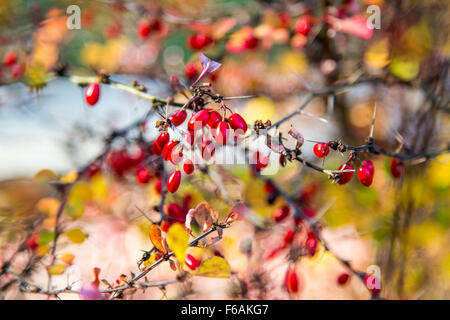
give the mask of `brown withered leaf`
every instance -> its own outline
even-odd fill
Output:
[[[204,201],[202,201],[202,202],[198,204],[196,208],[194,210],[193,217],[197,223],[202,229],[202,232],[206,231],[209,228],[214,224],[218,223],[219,216],[219,212],[213,208],[212,208],[208,202]]]
[[[291,127],[289,131],[288,130],[288,134],[292,136],[293,138],[297,140],[297,147],[301,147],[302,146],[304,142],[304,138],[302,134],[300,133],[291,125]]]

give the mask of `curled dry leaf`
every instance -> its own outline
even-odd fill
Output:
[[[167,252],[164,245],[163,244],[161,232],[160,228],[156,225],[152,224],[150,224],[149,229],[149,236],[152,243],[156,248],[164,254],[168,253]]]
[[[203,201],[197,205],[195,209],[191,212],[192,208],[188,213],[186,220],[186,228],[190,231],[190,222],[194,219],[199,226],[203,233],[205,231],[213,225],[218,223],[219,216],[219,212],[211,207],[208,202]],[[187,224],[189,219],[189,225]]]
[[[287,134],[291,135],[295,140],[296,138],[297,143],[297,147],[301,147],[302,146],[304,142],[304,138],[302,134],[300,133],[291,125],[291,127]]]

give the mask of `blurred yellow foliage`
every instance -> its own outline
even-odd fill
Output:
[[[43,198],[38,201],[37,206],[38,210],[48,215],[49,216],[55,216],[58,210],[60,205],[60,201],[58,199],[52,198]]]
[[[365,54],[365,62],[371,67],[375,69],[380,69],[388,65],[390,61],[389,56],[389,43],[387,37],[377,41],[372,44],[368,49]]]
[[[120,68],[120,61],[127,47],[129,41],[125,37],[109,40],[103,45],[96,42],[90,42],[86,43],[82,49],[81,54],[81,59],[84,64],[91,66],[96,68],[105,70],[107,72],[112,73],[116,71]]]
[[[261,120],[265,121],[268,119],[273,119],[275,111],[275,105],[272,99],[265,97],[258,97],[249,100],[245,108],[242,113],[242,116],[246,119],[247,123],[252,124],[256,120]]]

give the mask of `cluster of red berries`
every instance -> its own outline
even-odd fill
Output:
[[[215,145],[226,145],[229,140],[229,131],[230,127],[240,133],[245,133],[247,130],[247,125],[244,119],[238,113],[234,113],[229,117],[227,122],[217,111],[210,109],[204,109],[194,113],[188,121],[187,126],[188,131],[184,138],[186,144],[181,143],[177,140],[170,140],[170,134],[166,131],[162,132],[155,141],[152,146],[152,154],[160,155],[166,160],[177,166],[176,170],[171,173],[167,180],[167,188],[172,193],[178,190],[181,180],[181,173],[178,166],[183,159],[183,150],[185,145],[189,145],[192,149],[197,143],[200,146],[203,160],[207,161],[211,159],[215,152]],[[187,118],[187,112],[183,110],[177,110],[168,117],[168,122],[177,127],[183,123]],[[197,140],[195,130],[200,128],[209,128],[215,143],[202,134],[202,138]],[[189,175],[194,171],[194,164],[192,160],[185,158],[183,165],[183,171]]]
[[[375,170],[372,160],[364,160],[358,170],[358,177],[360,181],[363,185],[369,187],[372,183]],[[393,177],[396,178],[400,177],[403,173],[405,169],[405,163],[394,157],[391,161],[390,170]],[[326,143],[316,143],[313,148],[314,154],[319,158],[325,157],[329,154],[331,142]],[[353,175],[353,171],[343,172],[339,173],[339,177],[337,183],[342,185],[348,183],[351,179]],[[354,170],[354,166],[350,163],[353,161],[348,161],[342,164],[341,164],[338,170]]]
[[[374,166],[371,160],[364,160],[358,170],[358,177],[360,181],[364,186],[369,187],[372,183],[375,170]],[[349,171],[347,172],[343,172],[339,173],[339,177],[337,183],[341,185],[348,183],[351,179],[353,175],[353,171]],[[346,163],[341,164],[338,169],[339,171],[344,170],[353,170],[354,166],[349,162],[344,162]]]

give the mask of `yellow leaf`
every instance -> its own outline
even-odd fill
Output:
[[[287,51],[277,56],[277,61],[274,63],[273,68],[287,74],[292,74],[292,71],[295,71],[300,74],[304,74],[306,72],[308,65],[306,57],[302,52],[294,51]]]
[[[64,253],[61,257],[61,261],[62,261],[67,264],[70,265],[73,263],[74,255],[70,253]]]
[[[39,256],[43,256],[49,253],[49,249],[48,245],[39,245],[39,247],[37,249],[37,253]]]
[[[226,260],[218,256],[214,256],[207,259],[203,261],[195,274],[199,276],[211,277],[222,278],[230,278],[230,266]]]
[[[261,120],[265,121],[268,119],[273,119],[275,110],[275,104],[270,98],[266,97],[258,97],[249,100],[242,114],[242,115],[246,120],[247,123],[252,124],[256,120]]]
[[[50,180],[58,178],[57,177],[57,175],[52,171],[48,169],[45,169],[41,170],[35,174],[34,179],[41,183],[45,183]]]
[[[33,63],[27,66],[24,79],[27,85],[33,88],[41,88],[45,86],[49,77],[46,70],[44,66],[39,63],[37,63],[33,62]]]
[[[389,64],[390,60],[389,59],[389,54],[388,39],[386,38],[378,41],[372,44],[368,49],[365,54],[365,62],[371,67],[375,69],[380,69],[384,67]]]
[[[80,244],[84,242],[87,237],[88,236],[84,233],[83,233],[81,229],[78,228],[67,231],[65,234],[67,238],[68,237],[70,241],[76,244]]]
[[[52,266],[51,266],[48,268],[48,272],[52,275],[59,275],[63,274],[66,268],[66,266],[62,264],[56,264]]]
[[[83,182],[81,182],[72,187],[69,198],[69,203],[77,200],[82,202],[91,200],[92,198],[92,194],[91,190],[87,184]]]
[[[162,243],[161,231],[160,229],[157,225],[151,224],[149,227],[149,236],[151,241],[154,246],[164,254],[166,253],[166,251]]]
[[[154,253],[152,253],[148,259],[144,261],[143,265],[146,267],[148,267],[152,265],[156,260],[156,254]]]
[[[169,247],[174,253],[177,258],[182,265],[184,263],[187,249],[189,245],[188,242],[188,235],[186,231],[182,225],[178,223],[174,223],[168,230],[168,234],[167,241]]]
[[[69,184],[75,182],[78,177],[78,172],[74,170],[68,173],[60,178],[60,182],[64,184]]]
[[[91,178],[90,187],[93,197],[97,199],[105,199],[108,193],[107,183],[105,177],[101,174],[97,173],[99,174],[97,174]]]

